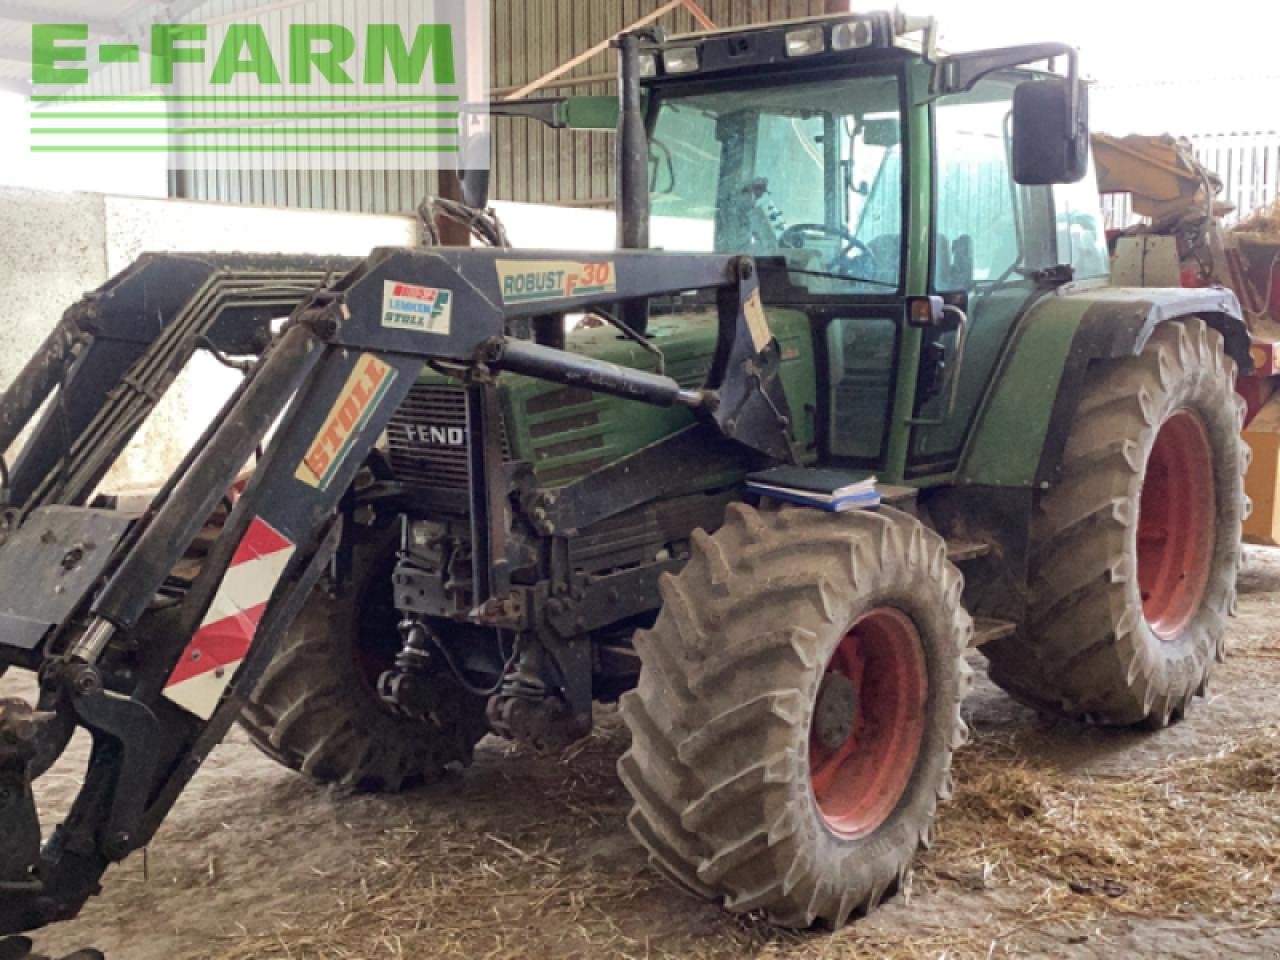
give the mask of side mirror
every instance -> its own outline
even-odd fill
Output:
[[[869,146],[892,148],[899,146],[901,142],[901,130],[898,118],[894,117],[890,119],[870,119],[864,121],[862,129],[862,138],[864,143]]]
[[[1078,183],[1088,171],[1089,132],[1087,84],[1081,80],[1071,81],[1058,77],[1023,82],[1014,90],[1012,130],[1013,143],[1012,158],[1014,180],[1019,184],[1028,186]]]
[[[489,205],[490,181],[490,169],[464,170],[458,173],[463,201],[469,207],[479,210],[487,209]]]

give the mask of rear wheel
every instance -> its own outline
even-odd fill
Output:
[[[800,508],[764,513],[736,504],[716,535],[695,534],[693,555],[683,572],[662,582],[664,605],[653,629],[638,634],[635,643],[643,664],[638,688],[623,699],[623,713],[633,738],[618,770],[634,801],[629,823],[656,867],[687,889],[738,912],[760,910],[782,925],[843,924],[851,913],[867,911],[896,889],[930,830],[938,800],[950,794],[950,757],[965,735],[958,709],[970,675],[963,658],[973,626],[960,605],[961,577],[947,561],[943,541],[908,515],[888,509],[837,516]]]
[[[1240,436],[1244,406],[1234,390],[1235,365],[1224,353],[1221,336],[1197,318],[1159,327],[1139,356],[1099,367],[1093,375],[1068,438],[1061,478],[1039,501],[1033,522],[1032,573],[1028,628],[1020,635],[984,646],[994,681],[1036,708],[1097,724],[1162,726],[1180,718],[1195,695],[1204,692],[1214,661],[1222,655],[1227,618],[1233,608],[1246,502],[1242,483],[1248,455]]]
[[[400,648],[397,614],[392,601],[393,552],[370,547],[358,549],[350,576],[340,588],[321,584],[281,641],[281,649],[264,673],[240,721],[254,743],[270,757],[319,783],[331,783],[366,791],[393,792],[439,778],[449,766],[470,763],[474,746],[487,731],[483,701],[446,680],[439,684],[433,724],[409,719],[395,712],[377,693],[378,675],[391,667]]]

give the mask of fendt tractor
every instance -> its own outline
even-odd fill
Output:
[[[380,249],[363,261],[238,255],[149,255],[68,311],[0,402],[0,450],[29,435],[6,471],[0,567],[0,657],[9,670],[38,673],[38,702],[4,701],[0,713],[0,931],[18,932],[75,916],[110,866],[147,844],[205,758],[238,718],[264,752],[316,782],[397,791],[466,764],[486,733],[555,751],[592,730],[594,705],[618,702],[632,739],[618,770],[634,802],[629,825],[657,868],[687,890],[787,926],[840,925],[897,889],[950,791],[971,647],[981,647],[994,682],[1037,710],[1105,726],[1157,728],[1178,720],[1208,682],[1234,601],[1245,499],[1236,370],[1249,364],[1249,338],[1236,298],[1226,289],[1115,289],[1090,168],[1086,92],[1074,50],[1058,43],[940,55],[932,21],[895,14],[846,15],[675,38],[645,32],[621,36],[617,130],[619,249],[606,254],[483,247]],[[163,487],[141,508],[102,489],[107,471],[198,349],[246,366],[241,385]],[[44,837],[32,792],[80,727],[93,737],[82,789],[60,825]],[[880,508],[831,513],[748,492],[760,472],[792,489],[877,477]],[[522,107],[556,125],[600,121],[600,103],[559,101]],[[467,178],[470,220],[499,241],[478,178]],[[680,253],[650,250],[650,223],[660,225]],[[592,315],[600,324],[565,333],[568,315]]]

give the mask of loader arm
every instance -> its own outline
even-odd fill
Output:
[[[630,252],[608,255],[450,249],[377,251],[365,262],[173,256],[149,256],[70,312],[0,403],[0,438],[10,442],[46,407],[12,473],[0,555],[0,662],[41,672],[39,703],[0,702],[0,911],[0,933],[20,932],[74,916],[94,892],[106,867],[148,843],[183,789],[234,720],[337,547],[340,501],[426,363],[464,379],[471,436],[469,466],[477,622],[500,615],[509,588],[504,547],[510,521],[511,480],[501,463],[495,419],[495,374],[508,370],[656,405],[689,407],[729,438],[776,461],[793,462],[787,405],[778,376],[779,347],[768,331],[751,259]],[[714,292],[720,319],[716,356],[702,389],[685,389],[669,378],[592,359],[512,337],[515,321],[690,292]],[[261,353],[230,401],[144,513],[132,515],[90,504],[93,491],[193,353],[201,347],[229,354]],[[69,816],[45,841],[32,798],[32,782],[52,764],[78,726],[94,738],[87,774]],[[174,576],[227,491],[265,443],[251,479],[192,576]],[[291,316],[278,335],[270,336],[271,319]]]

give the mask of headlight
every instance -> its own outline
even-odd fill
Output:
[[[870,21],[860,20],[838,24],[834,27],[832,33],[832,48],[838,51],[845,51],[865,48],[873,45],[875,38],[873,25]]]
[[[658,72],[657,59],[654,54],[641,54],[639,57],[639,65],[640,77],[644,79],[648,79],[656,77]]]
[[[802,57],[820,53],[824,51],[826,46],[824,32],[821,27],[811,27],[788,32],[785,37],[786,53],[788,57]]]
[[[696,72],[700,67],[699,50],[696,46],[667,49],[663,55],[663,64],[666,74],[684,74]]]

